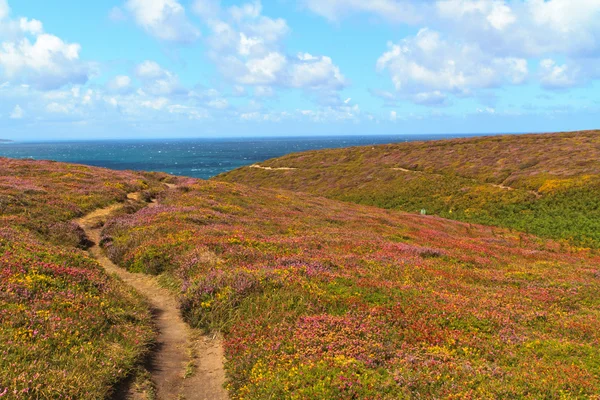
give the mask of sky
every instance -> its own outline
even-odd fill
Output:
[[[154,138],[386,134],[542,132],[600,128],[600,0],[265,0],[261,1],[191,0],[0,0],[0,138],[18,140],[129,138]]]

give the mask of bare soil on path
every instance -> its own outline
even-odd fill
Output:
[[[122,206],[118,204],[94,211],[76,222],[83,228],[93,245],[90,249],[91,253],[108,273],[116,275],[146,298],[152,309],[158,334],[157,343],[151,356],[147,367],[151,376],[158,400],[224,400],[228,398],[226,391],[223,386],[225,379],[223,364],[223,350],[221,340],[217,337],[208,337],[189,327],[183,320],[179,312],[177,299],[171,292],[158,284],[155,277],[143,274],[131,273],[117,266],[107,258],[99,245],[100,240],[101,222]],[[128,399],[141,398],[132,388],[126,388],[127,393],[117,393],[119,398]],[[129,200],[139,200],[139,194],[133,193],[129,195]],[[156,206],[155,201],[148,206]]]

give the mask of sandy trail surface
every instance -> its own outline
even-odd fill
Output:
[[[183,320],[180,314],[176,297],[169,291],[158,284],[155,277],[144,274],[131,273],[117,266],[108,259],[98,244],[100,240],[101,222],[123,205],[117,204],[95,211],[76,221],[85,231],[88,237],[94,244],[90,249],[91,253],[108,273],[116,275],[142,295],[146,297],[152,309],[155,323],[158,332],[157,343],[151,356],[147,367],[156,390],[156,399],[161,400],[219,400],[228,398],[226,391],[223,387],[225,381],[223,349],[221,340],[217,337],[209,337],[196,330],[190,328]],[[128,393],[117,393],[119,398],[128,399],[140,398],[131,388],[121,389]],[[130,193],[129,200],[139,200],[139,193]],[[148,207],[156,206],[157,202],[151,202]]]

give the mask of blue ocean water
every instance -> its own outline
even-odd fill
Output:
[[[22,142],[0,143],[0,156],[14,158],[27,158],[51,160],[83,164],[121,170],[161,171],[176,175],[207,179],[224,172],[295,152],[318,149],[392,143],[421,140],[435,140],[479,135],[400,135],[396,136],[346,136],[322,137],[215,139],[174,139],[90,141]]]

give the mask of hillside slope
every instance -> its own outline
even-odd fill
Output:
[[[528,135],[513,135],[428,142],[419,142],[297,153],[220,175],[214,179],[225,181],[307,192],[341,200],[412,212],[423,210],[448,218],[491,225],[509,227],[547,237],[569,240],[584,246],[600,247],[600,131]]]
[[[600,258],[553,242],[499,229],[357,205],[285,191],[253,188],[241,185],[191,179],[161,196],[159,206],[112,220],[105,226],[103,243],[110,258],[129,270],[162,275],[163,280],[181,288],[181,310],[190,325],[224,333],[230,394],[237,399],[276,399],[525,398],[582,398],[600,393],[600,297]]]
[[[104,272],[97,262],[81,249],[85,244],[85,235],[71,220],[99,207],[125,200],[129,191],[159,190],[160,186],[151,176],[54,162],[13,160],[0,158],[0,397],[22,399],[38,398],[103,399],[110,393],[115,383],[124,378],[144,353],[154,335],[149,308],[134,292]]]

